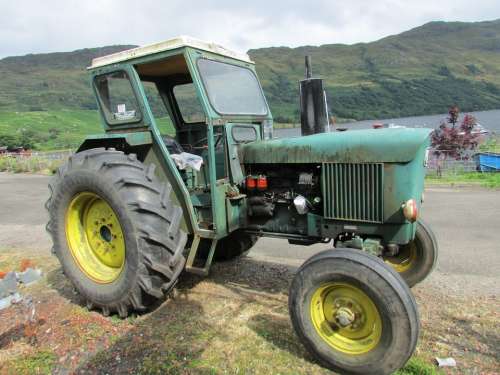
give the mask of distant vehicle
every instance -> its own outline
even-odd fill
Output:
[[[485,136],[490,134],[490,131],[482,126],[481,124],[477,123],[476,124],[471,132],[471,134],[476,135]],[[462,131],[458,133],[460,135],[464,135],[465,133],[466,132]]]
[[[373,123],[372,126],[374,129],[389,128],[405,128],[407,127],[403,125],[399,125],[392,123],[383,123],[375,122],[377,123]]]

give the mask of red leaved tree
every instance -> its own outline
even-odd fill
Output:
[[[442,121],[440,125],[431,135],[431,143],[434,155],[438,157],[437,173],[441,176],[441,170],[442,162],[448,158],[452,158],[456,160],[465,160],[469,158],[472,152],[478,145],[478,139],[479,135],[472,132],[477,122],[475,118],[471,115],[467,114],[463,117],[462,121],[458,127],[454,126],[458,121],[459,116],[458,112],[458,108],[455,106],[450,109],[450,116],[446,122]]]

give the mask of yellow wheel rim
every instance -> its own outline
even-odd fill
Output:
[[[417,249],[416,245],[414,241],[400,248],[399,253],[395,256],[390,256],[384,257],[384,261],[389,265],[395,269],[398,273],[402,273],[407,271],[414,266],[417,259]]]
[[[95,193],[83,192],[76,195],[71,201],[65,214],[65,229],[68,246],[73,257],[78,266],[89,278],[98,283],[110,283],[117,279],[124,267],[125,261],[125,243],[122,229],[116,214],[109,204]]]
[[[350,284],[338,282],[330,282],[318,288],[314,293],[311,300],[310,311],[313,325],[317,333],[329,346],[338,351],[351,355],[357,355],[366,353],[374,349],[380,341],[382,330],[382,323],[379,311],[369,296],[358,288]]]

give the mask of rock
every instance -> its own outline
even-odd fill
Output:
[[[450,357],[446,358],[441,358],[435,357],[435,359],[438,365],[438,367],[454,367],[456,366],[456,362],[454,358]]]
[[[27,259],[22,259],[20,263],[20,271],[23,272],[27,270],[29,268],[34,268],[34,264],[31,260]]]
[[[18,273],[18,275],[20,282],[26,285],[38,281],[41,277],[42,273],[40,269],[36,269],[28,268],[23,272]]]
[[[8,286],[4,285],[3,280],[0,280],[0,299],[2,299],[7,297],[11,294],[8,291],[7,287]]]
[[[0,298],[4,298],[12,294],[17,292],[17,280],[15,272],[8,272],[3,279],[0,280]]]
[[[21,295],[17,292],[4,298],[0,299],[0,310],[5,309],[11,306],[12,303],[19,303],[23,299]]]

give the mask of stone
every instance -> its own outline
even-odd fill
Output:
[[[42,273],[40,269],[36,269],[28,268],[23,272],[18,273],[19,281],[24,284],[27,285],[34,282],[38,281],[41,277]]]

